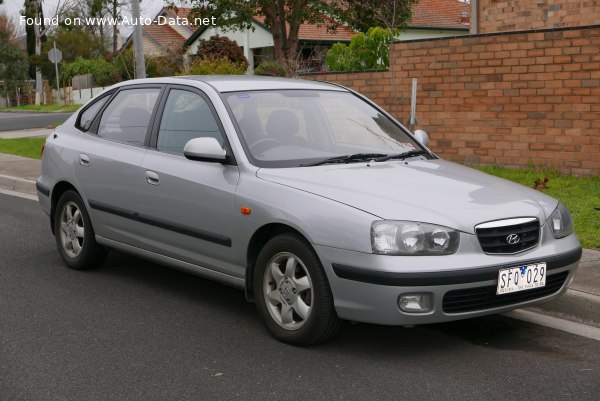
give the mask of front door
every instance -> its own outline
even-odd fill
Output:
[[[145,249],[234,276],[243,277],[244,272],[236,270],[232,251],[233,223],[234,197],[239,177],[238,167],[231,163],[216,163],[188,160],[183,155],[183,148],[190,139],[198,137],[214,137],[223,145],[225,141],[222,127],[209,99],[199,90],[182,87],[171,87],[168,91],[156,136],[156,148],[148,150],[141,164],[144,177],[140,190],[139,219],[147,224]]]

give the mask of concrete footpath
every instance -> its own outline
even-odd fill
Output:
[[[600,251],[585,249],[578,270],[572,283],[566,293],[557,300],[538,306],[524,309],[522,313],[508,314],[514,317],[532,321],[536,320],[535,315],[543,315],[593,327],[594,333],[591,337],[599,339],[600,327]],[[18,192],[37,196],[35,181],[40,174],[41,162],[37,160],[10,155],[0,154],[0,189]],[[38,136],[47,136],[52,130],[47,129],[35,130],[4,132],[0,132],[0,138],[8,138]],[[534,316],[532,319],[526,316]],[[558,323],[557,328],[562,327]]]

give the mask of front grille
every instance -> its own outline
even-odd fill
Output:
[[[548,276],[544,287],[529,290],[506,294],[496,295],[497,286],[478,287],[459,290],[453,290],[446,293],[443,299],[443,309],[445,313],[456,313],[478,311],[516,304],[544,297],[558,292],[565,282],[569,272],[563,272]]]
[[[539,240],[540,232],[540,225],[537,219],[517,224],[513,224],[504,226],[486,227],[486,224],[482,224],[481,227],[476,227],[476,234],[480,244],[484,252],[490,254],[508,254],[520,252],[536,246]],[[519,239],[516,243],[509,242],[509,235]]]

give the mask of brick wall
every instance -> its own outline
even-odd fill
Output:
[[[479,33],[487,33],[491,32],[551,28],[557,28],[598,24],[600,20],[600,0],[555,0],[549,1],[535,0],[477,0],[479,28]]]
[[[431,136],[431,148],[443,158],[470,164],[519,166],[542,165],[577,175],[600,175],[600,25],[588,27],[493,34],[394,43],[390,48],[390,71],[310,75],[303,78],[338,82],[366,95],[404,122],[408,119],[411,78],[418,78],[417,128],[425,129]]]

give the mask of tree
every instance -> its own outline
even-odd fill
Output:
[[[103,18],[109,18],[116,23],[108,28],[112,37],[112,43],[111,47],[114,55],[118,52],[118,35],[119,31],[116,22],[122,21],[121,13],[122,9],[130,4],[130,0],[74,0],[74,6],[70,10],[79,16]],[[102,24],[96,24],[86,27],[89,31],[105,43],[107,42],[107,37],[106,26]]]
[[[29,24],[26,29],[28,48],[28,54],[38,56],[37,59],[41,56],[42,40],[53,26],[44,26],[43,23],[32,23],[33,27]],[[23,15],[29,18],[35,18],[43,22],[44,16],[42,6],[42,0],[26,0],[24,6]],[[41,104],[43,87],[41,66],[36,64],[35,69],[36,93],[35,104]],[[70,0],[58,0],[56,7],[51,17],[56,16],[60,18],[72,5]]]
[[[18,97],[18,89],[27,77],[27,72],[28,66],[26,57],[20,49],[15,45],[9,42],[9,34],[3,29],[0,33],[0,81],[3,81],[3,85],[0,89],[3,91],[2,95],[8,97],[10,93],[15,93]]]
[[[362,33],[353,36],[349,45],[338,43],[334,44],[327,54],[326,61],[331,71],[342,71],[363,70],[384,69],[389,67],[389,46],[393,39],[396,32],[386,28],[376,27],[368,30],[366,34]]]
[[[95,36],[90,32],[82,27],[72,26],[61,26],[52,33],[43,44],[40,56],[30,56],[30,61],[41,68],[43,76],[48,77],[53,76],[55,72],[54,64],[50,62],[47,56],[48,52],[53,48],[55,42],[57,47],[62,53],[63,58],[61,63],[68,63],[73,61],[78,57],[82,57],[86,59],[93,59],[105,56],[106,51],[103,43],[101,39]]]
[[[11,42],[15,39],[16,35],[16,29],[15,25],[9,17],[5,14],[0,14],[0,38],[3,42],[8,43],[6,42]],[[0,5],[2,1],[0,0]]]
[[[234,29],[252,29],[252,17],[259,15],[265,17],[265,24],[272,31],[275,57],[293,75],[297,74],[295,70],[300,25],[305,22],[331,24],[331,20],[326,15],[343,15],[343,4],[341,0],[213,0],[209,2],[202,0],[192,0],[196,14],[200,16],[212,15],[216,17],[217,25]],[[329,28],[334,29],[335,24]]]
[[[200,39],[198,49],[196,54],[198,58],[211,60],[224,58],[245,68],[248,68],[248,62],[245,56],[244,56],[242,48],[235,42],[224,36],[215,35],[208,40]]]
[[[265,24],[271,31],[273,36],[275,59],[286,67],[291,74],[295,76],[296,54],[298,49],[299,33],[300,26],[305,22],[323,24],[332,30],[343,21],[360,30],[365,31],[374,26],[382,26],[392,29],[405,26],[406,22],[410,20],[412,6],[419,0],[210,0],[192,0],[195,13],[199,16],[218,16],[216,19],[219,26],[234,29],[250,29],[252,25],[252,16],[265,16]],[[328,16],[338,20],[333,22]]]
[[[367,32],[369,28],[378,26],[388,28],[392,30],[405,28],[407,23],[412,18],[412,8],[419,0],[345,0],[347,4],[340,16],[345,21],[355,29],[361,32]]]

